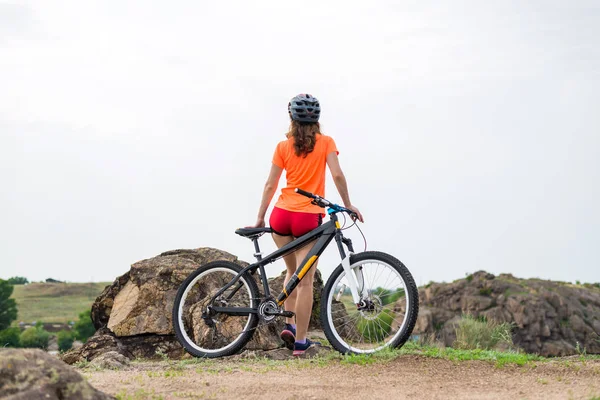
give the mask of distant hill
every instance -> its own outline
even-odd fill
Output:
[[[77,320],[79,313],[90,308],[96,298],[110,282],[101,282],[99,283],[32,283],[25,285],[15,285],[12,297],[17,302],[18,314],[17,320],[13,322],[14,327],[21,321],[28,323],[35,321],[41,321],[47,323],[66,323]]]

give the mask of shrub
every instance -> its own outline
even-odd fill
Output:
[[[511,324],[505,323],[499,323],[493,320],[477,319],[470,315],[465,315],[459,322],[456,331],[456,340],[453,346],[458,349],[479,349],[490,350],[501,344],[507,345],[512,348],[513,344],[511,330]]]
[[[481,288],[479,291],[480,295],[485,296],[490,296],[492,292],[492,289],[488,287],[484,288]]]
[[[91,319],[91,308],[79,314],[79,319],[74,325],[74,335],[77,340],[84,342],[95,333],[96,330]]]
[[[71,349],[74,339],[74,337],[73,332],[64,330],[62,330],[58,332],[57,337],[58,346],[60,351],[66,351],[70,349]]]
[[[357,327],[360,333],[367,339],[372,342],[382,341],[390,332],[393,319],[393,312],[388,309],[383,309],[381,313],[376,316],[373,320],[363,319],[360,320]]]
[[[20,333],[21,333],[19,328],[14,327],[12,328],[8,328],[4,330],[0,331],[0,347],[19,347],[20,343]]]
[[[8,279],[8,282],[13,285],[19,285],[28,284],[29,282],[27,278],[23,277],[16,276]]]
[[[10,327],[11,323],[17,318],[17,309],[15,300],[10,297],[14,289],[12,284],[7,281],[0,279],[0,330],[2,330]]]
[[[41,327],[39,326],[28,328],[21,333],[20,337],[20,341],[21,347],[30,348],[38,348],[45,349],[47,348],[50,334]]]

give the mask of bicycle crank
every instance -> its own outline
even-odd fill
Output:
[[[281,316],[288,318],[293,318],[295,315],[295,313],[290,311],[280,310],[275,310],[273,311],[269,310],[265,310],[266,315]]]
[[[293,312],[280,309],[274,300],[267,300],[260,304],[258,310],[260,315],[262,319],[266,321],[272,321],[275,317],[280,316],[288,318],[292,318],[296,315]]]

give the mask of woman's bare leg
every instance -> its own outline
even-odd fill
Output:
[[[305,275],[293,292],[297,293],[296,306],[296,341],[303,341],[306,337],[313,304],[313,288],[314,276],[317,266],[318,260],[313,263],[310,269]],[[299,266],[312,248],[314,244],[314,241],[295,252],[296,262]]]
[[[282,290],[286,286],[288,282],[296,271],[297,267],[296,255],[293,253],[283,257],[286,265],[287,270],[283,285],[281,289],[276,288],[276,290]],[[272,235],[275,243],[278,249],[294,240],[293,236],[283,236],[273,233]],[[297,292],[298,291],[294,290],[285,302],[284,307],[285,310],[295,312],[296,302],[297,296]],[[293,318],[286,318],[286,323],[290,324],[294,324],[296,323]]]

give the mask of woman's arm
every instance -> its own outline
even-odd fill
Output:
[[[264,187],[261,203],[259,209],[256,223],[253,227],[265,227],[265,217],[267,209],[277,189],[281,174],[283,170],[282,168],[272,163],[270,172],[266,183]]]
[[[350,200],[346,179],[344,174],[339,163],[339,160],[336,152],[332,152],[327,155],[327,162],[335,184],[342,199],[345,207],[352,210],[357,213],[358,217],[361,222],[365,222],[364,221],[363,217],[357,207],[353,206]]]

